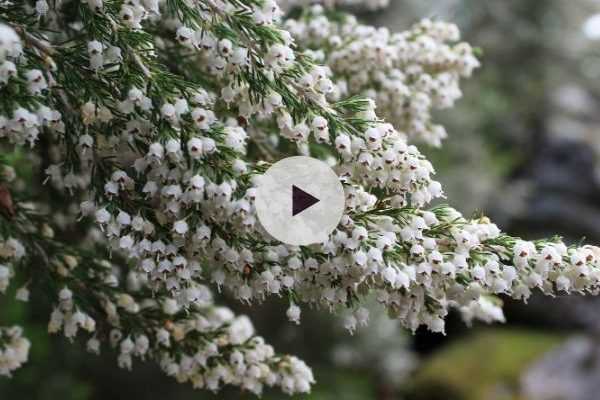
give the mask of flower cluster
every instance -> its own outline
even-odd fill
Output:
[[[39,69],[17,68],[22,52],[22,44],[20,38],[12,28],[0,23],[0,89],[11,91],[25,90],[33,95],[39,95],[48,88],[48,82],[43,72]],[[0,138],[6,137],[10,142],[20,145],[28,143],[32,146],[37,139],[41,129],[46,127],[61,133],[64,129],[59,112],[43,105],[33,108],[28,108],[16,106],[10,115],[4,115],[0,112]]]
[[[447,135],[443,126],[432,122],[431,110],[451,107],[462,95],[459,85],[461,78],[471,77],[472,71],[480,65],[470,45],[459,41],[459,29],[454,25],[439,21],[423,20],[405,32],[392,33],[386,28],[378,28],[360,24],[352,15],[334,19],[329,17],[330,12],[320,6],[313,6],[299,18],[286,20],[284,25],[302,47],[308,49],[311,56],[331,69],[335,78],[334,98],[344,98],[351,95],[361,94],[375,100],[382,115],[410,139],[415,139],[438,147]]]
[[[359,301],[363,290],[377,293],[377,299],[407,327],[414,330],[423,323],[434,331],[444,332],[444,317],[450,307],[456,307],[465,313],[467,319],[502,320],[501,311],[482,296],[488,293],[509,295],[521,299],[527,299],[535,287],[550,293],[572,290],[595,292],[598,282],[598,249],[594,247],[568,248],[560,242],[526,242],[504,236],[497,227],[486,219],[466,220],[454,209],[441,207],[428,211],[393,203],[396,196],[389,197],[391,208],[376,208],[377,198],[357,186],[346,184],[347,212],[339,226],[327,242],[304,251],[296,247],[274,243],[256,222],[254,203],[256,179],[244,174],[236,180],[226,180],[218,185],[207,177],[192,175],[175,151],[171,157],[160,144],[153,144],[145,157],[133,161],[140,175],[135,185],[126,182],[134,180],[122,171],[117,171],[105,186],[109,198],[123,191],[129,200],[136,199],[134,187],[143,186],[138,202],[150,201],[161,218],[155,222],[152,216],[132,215],[112,202],[101,208],[85,205],[106,233],[114,249],[124,251],[155,284],[170,291],[182,308],[190,305],[189,295],[185,295],[197,280],[210,279],[217,285],[228,289],[243,302],[261,301],[273,294],[292,293],[295,300],[334,310]],[[368,312],[359,306],[346,320],[346,326],[351,332],[368,321]],[[298,323],[300,313],[297,304],[291,304],[287,317]],[[168,146],[179,151],[181,145],[177,143]],[[212,156],[224,153],[225,146]],[[412,191],[414,201],[419,191]]]
[[[118,366],[131,370],[133,358],[156,360],[167,375],[172,376],[180,382],[190,382],[196,388],[203,388],[216,391],[225,384],[238,386],[256,394],[261,394],[265,386],[279,386],[284,392],[292,394],[308,391],[314,379],[309,369],[303,362],[292,356],[277,356],[274,351],[261,337],[255,336],[253,326],[247,317],[234,315],[228,308],[214,306],[211,293],[208,287],[200,285],[188,289],[185,294],[194,303],[184,311],[174,299],[153,297],[147,289],[148,281],[145,274],[129,273],[127,277],[128,292],[120,290],[119,276],[113,273],[110,263],[102,262],[97,265],[95,285],[107,285],[113,288],[111,295],[105,290],[97,292],[100,302],[110,328],[108,344],[118,352]],[[49,333],[55,333],[62,329],[64,336],[72,340],[81,328],[91,335],[86,343],[88,351],[99,354],[102,344],[96,330],[96,323],[84,310],[84,305],[76,305],[73,292],[65,286],[59,293],[59,302],[52,313],[48,327]],[[71,282],[76,286],[76,264],[68,268],[68,275],[75,280]],[[151,320],[144,316],[150,313],[161,315],[159,319]]]
[[[6,68],[4,63],[7,62],[7,59],[17,59],[21,55],[22,51],[22,45],[21,41],[19,37],[14,30],[9,26],[5,24],[0,24],[0,62],[3,62],[2,67],[3,71]]]
[[[11,279],[14,274],[14,269],[13,265],[19,262],[25,256],[25,249],[21,242],[14,238],[9,238],[4,241],[0,241],[0,293],[4,293],[8,287]]]
[[[0,375],[7,376],[11,376],[11,372],[21,367],[21,365],[27,361],[29,352],[30,344],[29,340],[22,336],[22,330],[19,326],[15,326],[8,328],[4,327],[0,327]]]
[[[95,40],[88,42],[87,47],[88,54],[90,62],[90,68],[96,71],[103,69],[107,65],[118,65],[122,59],[121,50],[119,47],[113,46],[107,48],[100,42]]]
[[[63,132],[64,128],[61,118],[61,114],[57,111],[53,110],[46,106],[42,106],[36,110],[31,111],[25,108],[20,107],[14,110],[11,117],[0,115],[0,138],[6,137],[12,143],[22,145],[27,143],[32,147],[38,138],[41,129],[45,128],[49,128],[57,132]]]
[[[14,231],[18,237],[28,238],[32,234],[38,236],[38,245],[28,253],[20,240],[12,238],[0,243],[0,260],[10,261],[24,273],[29,271],[28,263],[43,262],[44,271],[58,288],[48,326],[48,333],[60,333],[73,342],[77,336],[87,337],[87,350],[98,355],[104,345],[118,351],[118,364],[120,368],[131,369],[134,358],[156,361],[165,373],[181,382],[190,382],[194,387],[217,391],[224,385],[234,385],[258,395],[262,393],[264,386],[276,387],[289,394],[307,392],[314,381],[311,371],[303,362],[295,357],[276,354],[273,348],[257,335],[251,321],[246,316],[237,316],[228,308],[215,305],[210,287],[191,281],[176,299],[156,287],[145,271],[138,272],[109,261],[93,257],[56,241],[54,230],[43,224],[39,229]],[[5,330],[0,328],[0,344],[5,346],[0,355],[0,373],[7,375],[26,361],[29,342],[21,337],[21,329],[16,327]],[[24,226],[38,226],[35,215],[21,209],[21,222],[30,222]],[[24,286],[15,293],[18,300],[28,301],[29,288]],[[3,267],[10,277],[14,267]],[[2,279],[2,291],[9,283]],[[120,214],[119,221],[124,222],[127,218]],[[35,260],[35,255],[48,258]]]

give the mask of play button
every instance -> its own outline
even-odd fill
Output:
[[[343,213],[345,201],[344,191],[337,175],[326,163],[310,157],[298,156],[286,158],[272,165],[259,179],[256,200],[256,208],[259,221],[266,231],[276,239],[282,242],[293,245],[306,245],[324,242],[339,223]]]
[[[306,192],[294,185],[292,185],[292,216],[294,216],[315,204],[320,201],[320,200]]]

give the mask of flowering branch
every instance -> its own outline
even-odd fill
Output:
[[[282,21],[282,12],[275,1],[205,0],[134,1],[104,0],[70,1],[68,14],[39,0],[33,15],[24,2],[0,3],[0,16],[10,24],[0,24],[0,137],[13,152],[28,143],[46,175],[32,180],[46,182],[61,201],[52,201],[39,192],[16,195],[16,222],[0,217],[0,238],[3,248],[0,288],[6,288],[15,270],[34,276],[27,264],[36,256],[44,261],[43,281],[56,304],[48,329],[72,338],[81,330],[89,332],[89,350],[98,351],[103,340],[119,351],[119,365],[129,369],[133,356],[155,359],[167,374],[213,391],[229,383],[260,394],[264,385],[277,385],[288,394],[308,392],[314,380],[306,364],[292,356],[279,356],[255,334],[248,320],[212,303],[211,288],[225,289],[242,302],[256,305],[272,295],[286,296],[291,303],[286,316],[298,324],[305,302],[344,315],[346,328],[352,333],[370,317],[363,303],[373,296],[392,317],[413,331],[421,325],[442,333],[449,308],[458,308],[467,320],[502,321],[503,314],[494,294],[526,300],[536,287],[547,294],[598,291],[600,250],[594,246],[568,247],[557,239],[529,242],[503,234],[488,218],[467,219],[449,206],[426,207],[444,194],[430,163],[408,139],[416,138],[437,145],[445,134],[430,118],[430,109],[450,107],[460,95],[459,78],[469,76],[478,63],[470,46],[456,43],[459,34],[454,26],[425,20],[406,33],[394,34],[360,25],[353,18],[315,6],[300,12],[298,19]],[[332,158],[346,194],[345,216],[326,242],[306,247],[287,246],[272,239],[257,222],[254,203],[257,183],[269,165],[253,148],[275,158],[297,151]],[[84,238],[69,246],[53,235],[53,222],[100,242],[108,255]],[[400,131],[377,116],[376,103]],[[21,350],[8,371],[25,361]],[[19,341],[20,334],[13,332],[10,340]],[[33,200],[35,212],[24,206]],[[44,146],[35,146],[43,133]]]

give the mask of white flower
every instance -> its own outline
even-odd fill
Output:
[[[152,143],[149,147],[149,149],[147,155],[149,157],[157,160],[161,160],[163,158],[164,152],[164,148],[161,143]]]
[[[240,316],[233,320],[229,326],[228,331],[231,343],[235,345],[241,344],[248,340],[254,333],[254,329],[248,317],[244,316]]]
[[[556,280],[557,291],[562,291],[569,292],[571,287],[571,282],[569,278],[563,275],[560,275]]]
[[[162,305],[162,309],[165,314],[172,315],[176,314],[179,310],[179,306],[176,300],[174,299],[165,299]]]
[[[201,139],[197,138],[191,138],[187,143],[187,148],[190,155],[193,159],[199,159],[203,154],[203,142]]]
[[[64,287],[59,293],[59,298],[61,301],[62,302],[70,301],[72,298],[72,294],[71,290],[66,287]]]
[[[95,212],[96,221],[100,224],[104,224],[111,220],[111,214],[104,208],[100,209]]]
[[[286,312],[286,315],[289,321],[299,324],[300,323],[300,319],[301,309],[295,304],[293,303],[292,302]]]
[[[357,320],[355,316],[351,314],[345,316],[343,322],[344,328],[349,331],[350,334],[354,334],[355,330],[356,330]]]
[[[187,47],[193,48],[196,44],[195,41],[195,34],[194,30],[184,26],[182,26],[177,29],[176,36],[177,41],[181,44]]]
[[[24,287],[19,288],[16,293],[15,298],[20,301],[24,302],[28,302],[30,293],[27,287],[26,286],[22,286]]]
[[[131,235],[126,235],[119,239],[119,247],[124,250],[131,250],[135,242]]]
[[[149,338],[145,335],[144,334],[137,336],[135,339],[135,351],[138,355],[143,356],[148,352],[150,345]]]
[[[127,226],[131,224],[131,216],[127,213],[121,210],[117,216],[116,220],[119,224],[123,226]]]
[[[202,130],[206,130],[210,129],[210,126],[214,123],[216,118],[213,111],[198,107],[193,109],[191,115],[193,120],[198,128]]]
[[[349,154],[351,151],[351,143],[350,139],[347,135],[343,134],[341,134],[336,137],[335,142],[336,149],[341,153],[344,154]]]
[[[176,233],[180,235],[184,235],[188,232],[189,228],[188,223],[183,220],[178,220],[180,221],[176,221],[173,226],[173,229]]]
[[[31,69],[33,70],[28,70],[25,74],[25,78],[27,79],[28,85],[28,89],[31,94],[40,94],[42,90],[45,90],[48,86],[46,79],[41,71],[36,69]]]
[[[91,337],[86,343],[86,347],[89,352],[96,354],[100,354],[100,350],[101,344],[99,340],[95,337]]]
[[[15,58],[19,57],[22,51],[21,41],[19,37],[13,29],[9,26],[5,24],[0,23],[0,61],[4,61],[8,57]]]
[[[103,7],[103,0],[86,0],[81,3],[87,4],[90,9],[95,12],[99,12],[102,11]]]
[[[6,242],[6,246],[10,249],[11,249],[12,257],[16,259],[17,260],[21,259],[25,254],[26,253],[25,248],[22,243],[18,240],[13,238],[9,238]]]
[[[176,109],[174,105],[169,103],[166,103],[162,105],[160,110],[162,117],[166,119],[171,121],[175,121],[177,116],[177,114]]]
[[[179,117],[189,112],[189,106],[187,100],[184,98],[178,98],[175,102],[174,106],[176,114]]]
[[[30,343],[26,338],[22,337],[22,328],[15,326],[8,328],[4,327],[0,327],[0,336],[3,340],[3,344],[0,348],[0,375],[10,377],[12,372],[22,366],[28,359]]]
[[[10,80],[9,79],[17,75],[17,70],[16,66],[13,62],[9,61],[4,61],[4,62],[0,64],[0,83],[6,83]]]
[[[363,307],[359,307],[355,312],[354,315],[359,325],[363,326],[367,326],[368,325],[369,317],[369,310]]]
[[[96,40],[92,40],[91,42],[88,42],[88,53],[89,55],[102,54],[104,47],[100,42]]]
[[[383,270],[382,275],[385,281],[393,285],[396,282],[397,270],[391,266],[388,266]]]
[[[96,119],[96,105],[92,102],[88,101],[81,106],[81,112],[84,124],[88,125],[94,123]]]
[[[121,10],[120,8],[119,16],[121,20],[124,24],[130,28],[135,29],[141,29],[141,18],[136,14],[135,9],[131,7],[126,5],[122,5]]]
[[[202,147],[205,154],[210,154],[214,153],[217,149],[216,143],[213,139],[208,137],[204,137],[203,139],[202,137]]]
[[[0,264],[0,293],[4,293],[8,287],[10,279],[12,275],[12,271],[11,270],[8,266]]]

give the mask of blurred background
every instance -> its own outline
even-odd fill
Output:
[[[483,66],[464,86],[464,97],[455,108],[438,114],[450,134],[442,150],[421,148],[435,165],[452,205],[468,215],[484,210],[503,230],[529,239],[559,233],[569,242],[600,243],[600,0],[514,0],[492,1],[470,0],[394,0],[388,9],[361,14],[361,18],[373,24],[401,31],[423,17],[443,19],[458,24],[465,40],[481,49]],[[285,305],[273,301],[256,311],[234,304],[238,311],[251,314],[259,332],[279,350],[300,355],[314,368],[317,383],[312,394],[301,398],[319,400],[337,399],[498,400],[598,400],[600,389],[600,299],[573,296],[553,298],[539,296],[526,305],[505,300],[506,325],[466,327],[457,315],[450,316],[446,337],[419,331],[413,337],[384,316],[373,312],[370,326],[351,337],[330,314],[306,311],[299,327],[285,320]],[[11,293],[0,300],[3,323],[26,320],[25,329],[33,344],[29,362],[10,380],[0,377],[0,399],[110,400],[115,399],[238,399],[253,398],[234,391],[212,395],[178,384],[163,375],[155,365],[136,363],[131,373],[117,368],[114,354],[107,352],[99,357],[84,353],[84,345],[71,345],[63,339],[46,336],[48,306],[34,297],[29,305],[13,302]],[[267,393],[266,399],[287,398],[277,393]]]

